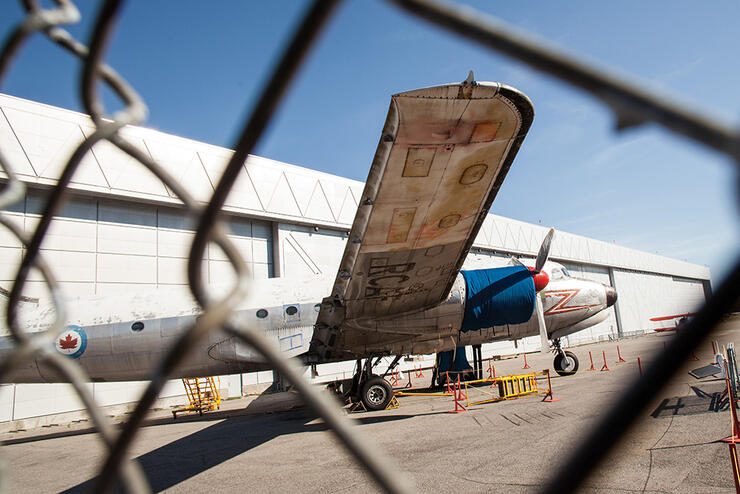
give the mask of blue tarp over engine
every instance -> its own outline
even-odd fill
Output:
[[[461,332],[492,327],[497,325],[525,323],[533,314],[535,303],[535,296],[534,283],[528,268],[521,266],[511,266],[478,270],[461,271],[466,283],[466,303]]]
[[[439,374],[441,375],[449,371],[463,371],[472,369],[467,359],[466,355],[465,346],[460,346],[453,350],[438,353],[438,360],[437,365]],[[453,360],[453,352],[455,352],[454,361]]]

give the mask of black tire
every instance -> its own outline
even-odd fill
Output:
[[[562,376],[567,376],[575,374],[579,367],[579,361],[575,354],[565,350],[564,355],[556,354],[553,364],[556,372]]]
[[[385,409],[390,402],[393,396],[393,391],[391,385],[384,379],[377,376],[372,376],[363,386],[361,392],[361,400],[367,410],[372,411],[381,410]]]

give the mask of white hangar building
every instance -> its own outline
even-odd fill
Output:
[[[62,213],[55,219],[42,248],[67,296],[117,293],[186,284],[186,257],[194,233],[174,195],[151,172],[107,142],[97,143],[84,159],[71,184],[72,193]],[[224,207],[234,242],[241,248],[255,278],[284,277],[335,276],[364,183],[250,155]],[[659,327],[650,318],[690,312],[704,300],[710,289],[709,268],[558,231],[551,252],[551,259],[563,263],[574,275],[613,285],[620,296],[607,321],[564,339],[565,345],[650,331]],[[27,186],[26,198],[7,212],[27,232],[32,232],[38,220],[44,200],[73,150],[94,128],[86,115],[0,94],[0,148]],[[199,201],[207,201],[232,151],[138,126],[122,129],[123,136],[170,171]],[[543,227],[489,214],[465,264],[465,268],[481,268],[503,263],[509,255],[534,256],[547,230]],[[10,385],[0,387],[0,427],[5,423],[80,410],[82,406],[66,384]],[[23,253],[20,242],[0,227],[0,287],[10,288]],[[120,405],[136,401],[143,387],[143,383],[92,383],[92,390],[100,405]],[[249,384],[273,382],[272,372],[221,377],[221,385],[231,396],[238,395]],[[231,269],[220,251],[207,251],[208,280],[215,283],[230,275]],[[484,356],[539,349],[539,338],[519,341],[516,350],[512,342],[484,345]],[[318,366],[319,380],[331,380],[352,373],[353,363]],[[163,399],[176,396],[182,404],[183,386],[174,380],[163,392]],[[45,293],[41,278],[32,278],[27,295]]]

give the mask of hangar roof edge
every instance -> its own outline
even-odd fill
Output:
[[[362,182],[258,156],[250,155],[224,208],[233,213],[280,222],[349,230],[364,187]],[[29,184],[53,186],[71,152],[94,128],[90,118],[84,114],[0,93],[0,145],[21,180]],[[183,183],[198,201],[207,201],[233,150],[139,126],[128,126],[121,130],[121,134],[163,166]],[[97,143],[81,164],[70,187],[77,192],[175,205],[179,202],[159,180],[127,155],[108,143]],[[710,268],[565,232],[559,230],[551,252],[553,259],[704,280],[711,279]],[[535,255],[548,228],[491,214],[486,219],[472,248],[524,255]]]

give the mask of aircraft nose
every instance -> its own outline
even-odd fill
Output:
[[[606,296],[606,303],[607,307],[610,307],[614,305],[617,300],[617,293],[615,289],[611,286],[605,286]]]

